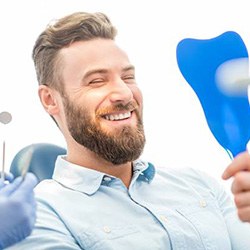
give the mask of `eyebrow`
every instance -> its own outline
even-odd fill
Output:
[[[108,69],[100,68],[98,69],[89,70],[86,74],[85,74],[83,78],[86,78],[92,75],[93,74],[99,73],[104,74],[108,72],[109,71]],[[130,70],[134,70],[136,68],[132,65],[131,65],[124,67],[122,70],[122,72],[126,72]]]
[[[122,69],[123,73],[124,72],[131,70],[135,70],[135,67],[132,65],[130,65]]]

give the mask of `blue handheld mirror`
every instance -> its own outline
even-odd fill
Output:
[[[181,40],[177,46],[177,62],[180,70],[185,79],[195,92],[202,106],[208,126],[215,138],[222,147],[234,157],[239,153],[246,150],[246,146],[250,138],[250,110],[248,96],[248,86],[250,81],[249,74],[249,70],[248,53],[245,45],[241,37],[235,32],[229,31],[210,39],[198,39],[188,38]]]

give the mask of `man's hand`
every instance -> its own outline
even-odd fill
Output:
[[[235,203],[238,209],[238,213],[239,217],[242,221],[249,222],[250,222],[250,155],[247,151],[238,155],[237,155],[230,165],[227,167],[222,176],[222,178],[226,180],[230,178],[230,177],[234,177],[234,180],[233,180],[231,189],[234,196]]]
[[[30,234],[33,228],[35,222],[36,216],[36,205],[34,197],[33,189],[37,183],[36,177],[32,173],[27,173],[26,178],[18,177],[12,182],[6,185],[1,185],[0,194],[0,250],[14,244],[20,241],[26,237]]]

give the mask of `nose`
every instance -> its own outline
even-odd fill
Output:
[[[121,78],[120,80],[118,80],[114,83],[111,84],[111,89],[112,89],[109,97],[110,101],[110,102],[115,103],[120,103],[118,102],[125,104],[129,103],[133,98],[133,93],[129,85],[130,84],[125,83]]]

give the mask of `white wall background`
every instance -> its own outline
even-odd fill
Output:
[[[40,33],[50,21],[75,11],[99,11],[107,13],[118,29],[117,41],[126,49],[137,69],[137,80],[144,94],[144,120],[147,139],[147,143],[143,157],[157,165],[176,167],[191,166],[205,171],[218,178],[230,161],[227,154],[216,141],[208,128],[202,109],[196,96],[182,76],[177,66],[175,53],[178,42],[184,38],[212,38],[226,31],[231,30],[238,32],[242,37],[248,47],[250,46],[250,17],[248,1],[242,0],[233,1],[227,0],[177,0],[173,1],[163,0],[148,0],[141,1],[129,0],[123,1],[107,0],[9,0],[0,2],[0,100],[0,112],[9,111],[13,117],[12,123],[5,125],[0,124],[0,140],[6,140],[6,168],[10,165],[12,159],[17,151],[28,144],[39,142],[49,142],[64,146],[64,139],[51,119],[43,110],[40,104],[37,93],[37,83],[31,55],[34,42]]]

